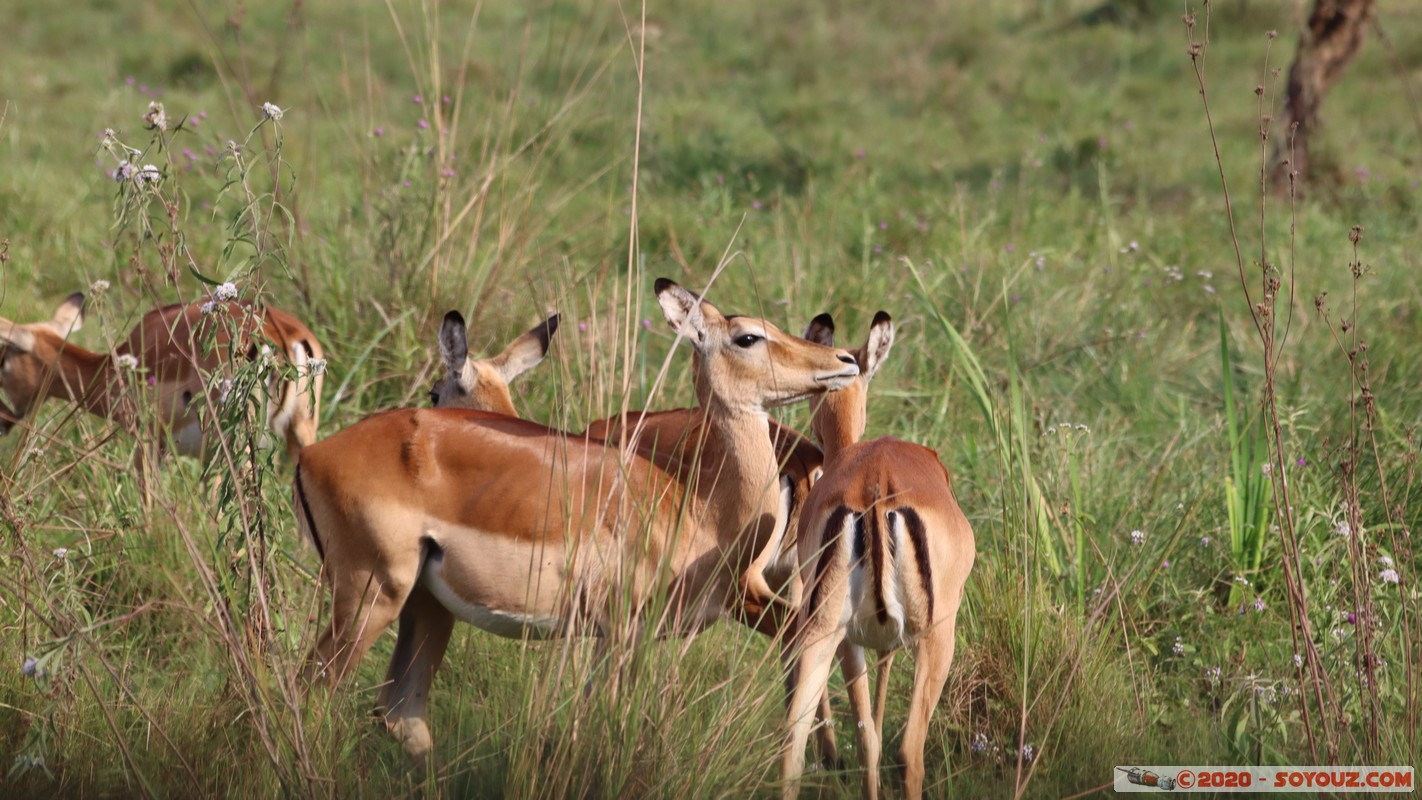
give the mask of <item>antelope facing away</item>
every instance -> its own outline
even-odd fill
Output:
[[[666,594],[667,612],[649,634],[691,633],[719,619],[743,574],[780,524],[779,466],[768,433],[767,409],[849,386],[859,370],[851,354],[783,333],[763,319],[722,315],[712,304],[662,278],[655,290],[667,322],[693,345],[701,360],[695,387],[710,430],[694,473],[683,477],[647,456],[502,415],[455,409],[398,410],[374,415],[304,450],[294,481],[294,507],[299,525],[318,547],[333,596],[331,623],[315,646],[307,669],[339,682],[397,616],[422,648],[397,649],[391,663],[387,725],[413,757],[425,758],[433,747],[424,713],[430,684],[441,661],[456,617],[500,636],[543,638],[610,632],[621,602],[637,615],[654,595]]]
[[[541,362],[559,325],[560,316],[556,314],[515,339],[497,355],[484,359],[470,359],[468,355],[467,328],[463,316],[457,311],[449,311],[444,318],[438,340],[440,353],[446,368],[446,375],[436,382],[430,393],[431,406],[438,408],[459,408],[499,413],[517,417],[508,386],[519,375]]]
[[[923,749],[928,725],[953,660],[956,616],[975,556],[974,533],[951,492],[948,473],[933,450],[890,437],[861,442],[866,420],[867,386],[893,345],[893,321],[881,310],[873,320],[867,343],[854,353],[861,373],[851,388],[813,400],[812,429],[825,453],[824,474],[813,488],[801,514],[798,541],[803,591],[789,682],[792,689],[787,716],[787,740],[782,759],[785,798],[795,798],[815,701],[827,684],[833,656],[838,651],[856,725],[856,735],[865,770],[864,795],[877,798],[881,731],[874,717],[882,718],[883,692],[877,716],[870,708],[864,648],[890,654],[906,645],[915,648],[915,674],[908,720],[900,750],[908,798],[921,798],[924,776]],[[822,314],[812,322],[806,338],[828,345],[833,341],[833,320]]]
[[[68,336],[82,326],[84,294],[75,292],[59,306],[50,320],[22,325],[0,318],[0,382],[14,407],[13,412],[0,406],[6,418],[0,420],[0,433],[4,433],[48,397],[70,401],[99,416],[110,418],[132,434],[140,434],[140,416],[130,384],[148,389],[157,415],[156,447],[166,448],[168,436],[180,454],[201,455],[205,436],[201,420],[202,398],[212,390],[212,373],[240,357],[254,359],[269,340],[296,370],[296,380],[273,379],[266,411],[268,426],[283,439],[291,457],[315,440],[324,362],[321,346],[309,328],[291,315],[273,308],[230,301],[202,304],[174,304],[147,312],[113,354],[92,353],[67,341]]]

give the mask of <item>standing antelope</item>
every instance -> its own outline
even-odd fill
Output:
[[[819,472],[822,461],[820,449],[798,432],[769,419],[770,434],[781,471],[780,488],[783,507],[781,523],[745,574],[742,595],[730,608],[732,617],[768,636],[778,635],[793,619],[792,609],[780,598],[799,566],[793,533],[798,520],[798,511],[808,494],[813,475]],[[559,323],[557,314],[516,339],[499,356],[477,361],[468,358],[467,333],[462,315],[452,310],[445,318],[437,343],[448,373],[431,390],[433,407],[494,411],[516,417],[508,391],[509,381],[541,360]],[[708,431],[700,408],[685,408],[656,412],[635,411],[591,423],[581,436],[617,445],[622,431],[636,438],[634,446],[643,453],[666,461],[680,475],[688,475],[699,459]],[[824,764],[835,767],[839,760],[831,726],[816,726],[816,747]],[[828,691],[822,697],[818,720],[831,719]],[[401,637],[396,647],[422,647],[422,643],[405,644]],[[387,686],[393,685],[398,675],[387,675]],[[381,697],[380,706],[386,709],[389,698]]]
[[[398,410],[370,417],[304,450],[293,488],[298,524],[316,543],[333,596],[331,623],[313,649],[309,668],[339,682],[397,615],[424,647],[396,649],[389,672],[387,725],[413,757],[424,758],[433,749],[425,714],[428,691],[457,617],[500,636],[541,638],[608,631],[620,601],[637,614],[655,593],[666,591],[669,625],[653,633],[692,632],[720,618],[738,580],[780,523],[779,468],[769,436],[768,409],[848,386],[859,372],[851,354],[782,333],[764,319],[722,315],[714,306],[670,281],[660,278],[654,287],[667,322],[691,343],[701,360],[695,386],[709,432],[698,465],[684,477],[642,452],[625,453],[604,443],[500,415],[453,409]],[[409,605],[422,595],[423,607]]]
[[[854,353],[861,375],[849,389],[813,400],[812,429],[825,453],[825,467],[801,514],[798,541],[803,589],[790,682],[792,690],[787,717],[787,741],[782,760],[785,798],[796,797],[814,701],[827,684],[832,658],[838,650],[856,724],[858,744],[865,768],[864,793],[877,798],[881,732],[870,707],[864,647],[889,654],[906,645],[915,649],[915,673],[909,715],[899,755],[905,766],[906,796],[921,798],[924,777],[923,748],[928,725],[953,659],[956,616],[976,553],[973,531],[952,495],[948,473],[933,450],[890,437],[860,442],[865,427],[867,386],[893,345],[892,319],[881,310],[874,318],[866,344]],[[833,341],[833,320],[823,313],[811,323],[806,338],[828,345]],[[878,716],[882,720],[883,689]]]
[[[139,412],[134,393],[125,391],[126,385],[136,383],[147,388],[158,415],[157,447],[165,448],[169,436],[180,454],[200,455],[204,442],[199,399],[212,390],[211,374],[239,357],[254,359],[265,341],[270,341],[296,370],[296,380],[273,379],[266,411],[268,426],[283,438],[291,457],[315,440],[324,361],[321,346],[310,329],[289,314],[275,309],[232,301],[204,304],[170,305],[148,312],[112,354],[92,353],[67,341],[67,337],[82,326],[84,294],[75,292],[59,306],[50,320],[23,325],[0,318],[0,384],[15,408],[0,420],[1,435],[48,397],[74,402],[96,415],[110,418],[132,433],[139,434]]]

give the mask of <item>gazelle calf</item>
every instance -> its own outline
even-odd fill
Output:
[[[867,386],[893,345],[893,321],[882,311],[875,315],[866,344],[854,353],[861,375],[848,389],[813,400],[812,429],[825,453],[825,473],[812,489],[801,515],[798,542],[803,588],[790,681],[792,690],[787,717],[787,739],[782,760],[785,798],[796,797],[815,698],[825,690],[834,655],[838,650],[856,724],[856,734],[865,769],[865,796],[877,798],[881,731],[870,706],[864,647],[889,654],[906,645],[915,649],[915,675],[908,720],[900,750],[908,798],[921,798],[924,776],[923,750],[928,724],[939,698],[953,658],[956,616],[975,555],[974,533],[951,493],[948,473],[933,450],[890,437],[861,442],[866,420]],[[833,322],[827,314],[813,320],[806,338],[829,345],[833,340]]]
[[[398,616],[424,648],[395,649],[387,723],[412,756],[425,757],[433,747],[424,713],[430,687],[456,617],[501,636],[543,638],[608,631],[622,602],[636,615],[655,594],[667,597],[667,621],[651,633],[690,633],[720,618],[741,576],[780,523],[779,467],[768,434],[768,408],[846,387],[859,372],[851,354],[785,334],[763,319],[722,315],[713,305],[664,278],[655,288],[667,322],[691,343],[701,358],[695,388],[709,428],[701,456],[691,475],[679,475],[641,452],[630,453],[507,416],[456,409],[398,410],[371,416],[304,450],[292,497],[299,525],[316,543],[333,596],[331,622],[312,651],[310,669],[338,682]],[[424,587],[425,608],[409,607],[415,587]]]
[[[84,294],[75,292],[59,306],[50,320],[22,325],[0,318],[0,384],[14,406],[12,415],[18,422],[48,397],[73,402],[99,416],[108,417],[133,434],[140,434],[135,394],[124,389],[134,383],[147,390],[158,415],[158,447],[164,447],[169,436],[180,454],[200,455],[204,442],[199,399],[212,390],[210,377],[215,370],[229,368],[236,357],[255,358],[264,343],[270,341],[296,370],[296,380],[273,380],[266,411],[268,426],[283,439],[291,457],[315,440],[324,360],[321,346],[310,329],[294,317],[276,309],[230,301],[212,303],[206,315],[201,304],[169,305],[146,313],[114,354],[95,354],[67,341],[67,337],[82,326]],[[0,419],[0,435],[14,423]]]

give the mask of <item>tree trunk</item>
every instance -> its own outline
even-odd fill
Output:
[[[1309,149],[1311,136],[1319,124],[1319,111],[1323,98],[1355,56],[1361,44],[1366,26],[1373,14],[1374,0],[1315,0],[1306,28],[1301,32],[1298,50],[1289,72],[1283,109],[1279,119],[1271,128],[1274,144],[1272,161],[1271,182],[1275,192],[1289,192],[1291,172],[1297,178],[1296,193],[1303,194],[1302,182],[1308,179],[1310,166]]]

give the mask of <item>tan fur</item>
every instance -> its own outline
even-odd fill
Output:
[[[158,413],[159,430],[152,433],[160,448],[170,434],[183,445],[178,435],[198,426],[201,398],[214,371],[231,369],[226,359],[243,359],[268,340],[292,363],[304,364],[323,357],[322,347],[308,327],[284,311],[232,302],[219,304],[219,313],[204,317],[199,304],[166,306],[147,313],[113,354],[95,354],[66,341],[66,334],[82,325],[82,293],[70,296],[49,321],[19,325],[0,318],[0,346],[3,350],[3,389],[14,405],[13,418],[22,419],[48,397],[75,402],[90,412],[113,419],[130,432],[140,435],[131,384],[147,390]],[[267,420],[285,443],[291,457],[315,440],[322,376],[305,368],[297,380],[272,386]],[[120,368],[116,362],[126,355],[137,359],[137,371]],[[231,324],[217,325],[221,313]],[[10,426],[0,421],[0,434]]]
[[[933,450],[889,437],[862,442],[867,386],[892,341],[892,322],[880,311],[868,344],[857,352],[862,376],[844,391],[818,399],[812,424],[825,452],[825,473],[812,489],[800,519],[798,542],[803,585],[795,655],[791,671],[792,694],[787,715],[787,738],[782,760],[785,798],[796,797],[815,698],[826,686],[833,657],[838,652],[854,715],[860,755],[865,769],[864,794],[877,798],[881,731],[869,699],[864,646],[891,653],[903,645],[916,649],[915,681],[900,756],[905,766],[906,796],[920,798],[924,779],[923,747],[928,725],[953,659],[956,616],[975,556],[974,532],[953,497],[947,472]],[[852,556],[861,525],[865,550],[856,566]],[[913,517],[921,522],[921,539],[911,533]],[[850,581],[854,568],[865,571],[857,585]]]
[[[449,409],[391,411],[368,418],[305,450],[295,482],[294,499],[299,522],[323,550],[325,574],[333,592],[332,621],[312,652],[311,668],[338,682],[396,617],[416,621],[422,612],[408,604],[417,585],[431,590],[416,597],[426,608],[431,601],[499,633],[547,636],[606,632],[624,600],[638,610],[653,594],[665,592],[671,605],[652,634],[691,633],[720,617],[741,576],[780,524],[779,468],[769,436],[768,408],[845,386],[858,371],[850,354],[784,334],[762,319],[730,318],[669,281],[658,281],[657,294],[669,322],[691,341],[703,359],[695,381],[708,432],[698,465],[685,477],[667,462],[501,415]],[[417,668],[395,676],[389,693],[387,723],[414,757],[425,757],[433,747],[423,709],[453,621],[445,616]],[[512,632],[493,624],[511,620],[526,627]]]

